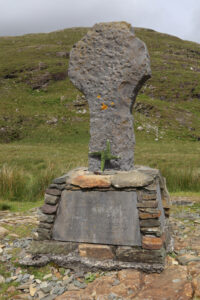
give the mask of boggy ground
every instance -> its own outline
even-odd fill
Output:
[[[101,300],[123,299],[152,300],[173,300],[200,299],[200,242],[199,238],[200,234],[200,198],[176,197],[172,197],[173,204],[170,218],[173,230],[174,244],[174,252],[168,255],[166,261],[166,269],[160,274],[148,274],[135,270],[123,270],[116,272],[101,272],[94,273],[74,272],[68,269],[60,268],[56,265],[50,264],[44,267],[36,268],[31,267],[27,268],[21,267],[18,263],[19,253],[23,254],[31,241],[31,233],[37,225],[37,212],[34,208],[26,214],[18,213],[0,212],[0,299],[37,299],[50,300],[54,299],[59,300],[71,299],[84,300],[96,299]]]

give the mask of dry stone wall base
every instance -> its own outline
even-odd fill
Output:
[[[144,271],[159,272],[164,268],[164,263],[166,251],[172,251],[173,247],[170,232],[170,226],[168,217],[169,215],[170,202],[169,195],[164,184],[160,194],[160,185],[164,181],[158,170],[138,166],[133,172],[139,180],[146,177],[136,172],[145,173],[152,179],[148,180],[149,184],[143,187],[136,182],[136,177],[131,182],[129,173],[126,187],[123,177],[123,188],[112,185],[113,176],[117,177],[119,182],[120,175],[120,171],[108,174],[95,175],[85,168],[81,168],[73,170],[61,177],[54,180],[45,192],[45,202],[39,217],[40,221],[35,239],[32,244],[29,250],[33,256],[44,256],[44,261],[57,261],[61,265],[69,266],[71,263],[71,268],[76,268],[81,265],[86,269],[99,268],[105,270],[125,268],[129,266],[134,268],[143,269]],[[68,191],[72,193],[79,191],[84,191],[88,193],[96,191],[97,192],[115,191],[122,192],[131,192],[137,193],[137,207],[140,226],[141,242],[141,246],[107,245],[65,241],[56,241],[52,239],[52,232],[63,191]],[[101,184],[98,187],[97,182],[106,182],[106,186]],[[163,199],[159,199],[160,196],[164,198],[165,205],[161,204]],[[63,257],[62,263],[59,255]],[[33,264],[38,262],[33,260]],[[98,176],[100,180],[96,180]]]

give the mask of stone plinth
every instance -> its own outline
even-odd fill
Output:
[[[53,261],[61,265],[73,268],[80,266],[89,269],[102,269],[107,270],[125,268],[134,268],[157,273],[163,269],[166,252],[170,245],[169,225],[168,221],[170,202],[164,179],[158,170],[139,166],[130,172],[108,171],[98,175],[91,172],[84,168],[76,169],[61,177],[54,180],[46,191],[45,198],[45,203],[41,210],[39,227],[30,251],[33,254],[45,256],[48,261]],[[62,255],[62,260],[58,255]]]

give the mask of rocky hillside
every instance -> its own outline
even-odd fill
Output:
[[[69,81],[67,73],[69,54],[72,45],[77,41],[87,32],[88,28],[72,28],[46,34],[32,34],[16,37],[0,37],[0,44],[0,142],[9,142],[17,140],[36,142],[69,141],[76,138],[82,141],[89,139],[89,113],[87,103],[80,93],[73,86]],[[143,88],[138,96],[134,111],[136,134],[142,138],[167,139],[175,139],[200,140],[200,45],[192,42],[184,41],[176,37],[141,28],[136,28],[134,33],[146,43],[150,53],[152,69],[152,77]]]

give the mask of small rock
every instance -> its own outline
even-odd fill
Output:
[[[37,291],[37,295],[38,299],[39,300],[45,297],[46,297],[45,293],[44,293],[41,291]]]
[[[15,276],[11,276],[13,277],[10,277],[11,281],[13,281],[17,279],[19,277]]]
[[[29,288],[30,295],[33,297],[35,296],[37,289],[32,283]]]
[[[41,284],[42,281],[38,279],[37,279],[34,281],[38,284]]]
[[[40,299],[42,300],[54,300],[56,297],[56,295],[51,295],[47,296],[43,298]]]
[[[24,290],[29,289],[30,285],[30,281],[29,283],[26,283],[18,286],[17,289],[18,290]]]
[[[108,299],[110,300],[114,300],[118,299],[117,295],[115,293],[111,293],[108,295]]]
[[[68,275],[71,271],[72,270],[69,269],[65,270],[65,271],[64,275]]]
[[[13,280],[11,278],[6,278],[5,283],[9,283]]]
[[[173,279],[172,282],[174,283],[178,283],[182,280],[178,279]]]
[[[67,276],[63,277],[63,282],[66,286],[67,285],[73,281],[74,280],[74,276],[73,275],[69,277],[66,275]]]
[[[3,227],[0,226],[0,238],[2,238],[9,234],[9,231]]]
[[[86,284],[81,282],[77,280],[74,280],[73,284],[75,285],[73,286],[79,287],[77,288],[83,289],[87,287],[87,285]]]
[[[73,291],[78,290],[78,286],[77,288],[74,284],[69,284],[67,288],[68,291]]]
[[[24,274],[22,278],[22,281],[26,282],[26,281],[30,279],[30,274]]]
[[[120,284],[120,282],[117,278],[113,283],[113,284],[111,285],[116,286]]]
[[[15,281],[17,282],[21,282],[23,277],[23,275],[21,273],[18,277],[17,275],[17,279]]]
[[[11,237],[13,237],[18,238],[19,236],[19,235],[12,233],[8,235]]]
[[[16,290],[17,289],[13,286],[10,286],[7,290],[8,293],[14,293]]]
[[[1,284],[5,283],[5,279],[1,274],[0,276],[0,284]]]
[[[43,279],[44,280],[46,280],[52,278],[52,274],[48,274],[44,276]]]
[[[65,290],[65,288],[63,287],[58,286],[54,287],[54,289],[52,290],[52,294],[59,295],[63,294]]]
[[[31,275],[30,278],[30,280],[33,280],[35,276],[33,275]]]
[[[200,224],[200,220],[196,219],[198,220],[194,220],[195,225],[196,224]]]

